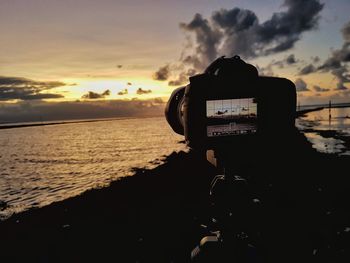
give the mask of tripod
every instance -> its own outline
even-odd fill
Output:
[[[207,231],[208,235],[204,236],[196,247],[192,250],[191,259],[194,262],[259,262],[257,250],[254,244],[254,238],[252,238],[256,233],[256,229],[254,229],[254,221],[256,220],[257,208],[259,204],[259,200],[253,198],[248,186],[247,180],[237,175],[232,168],[231,160],[236,157],[232,156],[226,159],[227,151],[222,149],[216,149],[211,152],[207,152],[207,157],[208,161],[215,165],[222,174],[216,175],[211,183],[209,195],[210,195],[210,216],[208,225],[202,225]]]

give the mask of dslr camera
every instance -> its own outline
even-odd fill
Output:
[[[246,63],[238,56],[230,58],[221,57],[208,66],[204,73],[189,77],[189,85],[174,90],[166,106],[165,113],[168,123],[177,134],[184,135],[188,146],[195,149],[213,149],[224,148],[230,145],[255,145],[264,138],[274,136],[284,136],[295,128],[296,90],[294,83],[287,79],[274,77],[259,76],[257,70],[253,65]]]
[[[265,162],[270,157],[265,151],[272,151],[281,145],[281,141],[293,144],[292,137],[295,131],[296,99],[296,87],[289,79],[264,76],[259,76],[257,69],[253,65],[246,63],[237,56],[230,58],[221,57],[208,66],[204,73],[190,77],[188,85],[174,90],[166,106],[165,113],[168,123],[177,134],[184,135],[188,146],[202,154],[206,151],[208,161],[215,165],[223,174],[215,176],[210,187],[210,223],[211,227],[206,229],[207,234],[192,251],[191,258],[193,262],[227,262],[227,257],[236,262],[258,262],[252,258],[257,258],[254,243],[254,218],[257,218],[258,205],[249,188],[246,179],[237,175],[241,168],[251,167],[251,161],[258,165]]]

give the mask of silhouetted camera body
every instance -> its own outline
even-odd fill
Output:
[[[207,68],[203,74],[196,75],[189,78],[190,82],[187,86],[174,90],[167,104],[165,113],[168,122],[174,131],[185,136],[188,147],[204,149],[213,149],[235,144],[248,145],[254,145],[265,138],[283,136],[292,131],[295,126],[296,92],[295,85],[287,79],[282,78],[259,76],[256,68],[236,56],[232,58],[222,57],[216,60]]]

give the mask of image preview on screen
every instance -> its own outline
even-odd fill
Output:
[[[256,133],[257,129],[257,104],[254,98],[241,98],[237,99],[213,100],[206,101],[207,133],[207,137],[229,136],[236,135],[251,134]]]

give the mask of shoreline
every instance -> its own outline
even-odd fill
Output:
[[[14,262],[32,261],[39,262],[103,262],[112,260],[124,262],[188,262],[190,252],[203,236],[203,230],[199,227],[210,219],[209,198],[209,185],[217,170],[192,151],[175,153],[166,157],[165,163],[153,169],[135,169],[135,176],[125,177],[112,183],[108,187],[90,190],[78,196],[40,208],[30,210],[15,215],[0,223],[2,258]],[[278,141],[262,153],[253,153],[258,159],[247,160],[247,162],[257,162],[256,166],[236,163],[236,172],[247,180],[254,196],[261,201],[261,214],[253,218],[252,234],[266,262],[293,262],[307,259],[316,262],[333,261],[342,256],[350,255],[350,212],[348,208],[350,204],[350,180],[345,172],[348,167],[350,157],[316,153],[304,136],[299,133],[282,147]]]

